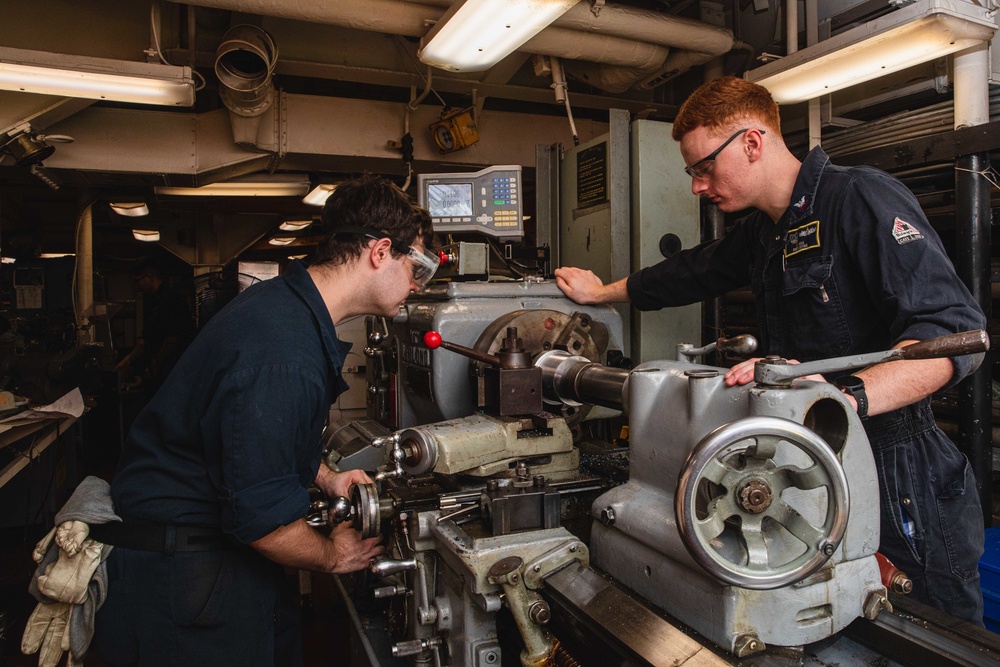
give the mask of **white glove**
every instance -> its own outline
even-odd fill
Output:
[[[51,604],[39,603],[28,620],[22,640],[21,649],[26,656],[39,651],[39,667],[57,667],[64,652],[69,651],[69,632],[68,623],[72,607],[69,603],[57,602]]]
[[[89,536],[89,525],[81,521],[65,521],[56,528],[55,541],[58,546],[70,556],[74,556],[80,549],[84,541]]]
[[[38,588],[41,593],[56,600],[74,604],[82,603],[87,597],[89,584],[97,567],[100,563],[103,544],[88,538],[83,542],[81,551],[70,557],[66,552],[60,551],[58,560],[46,569],[46,573],[38,577]]]
[[[36,545],[33,551],[32,556],[34,562],[39,563],[43,560],[54,539],[56,530],[54,526]]]

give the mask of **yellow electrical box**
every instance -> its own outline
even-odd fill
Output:
[[[472,115],[472,108],[450,112],[445,111],[440,119],[430,125],[434,142],[442,154],[451,153],[469,147],[479,141],[479,134]]]

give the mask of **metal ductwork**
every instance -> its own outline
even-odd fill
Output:
[[[277,47],[269,34],[260,28],[250,25],[240,25],[230,28],[216,52],[215,71],[220,83],[220,96],[225,106],[230,111],[235,143],[245,147],[250,147],[258,143],[257,139],[260,117],[271,106],[274,95],[272,78],[278,55]]]
[[[605,5],[597,16],[592,13],[588,3],[580,2],[523,46],[521,52],[562,58],[567,72],[609,92],[622,92],[640,81],[661,83],[680,73],[730,51],[735,43],[732,32],[722,27],[658,12],[619,5]],[[187,4],[412,37],[423,37],[451,4],[451,0],[425,0],[418,2],[403,0],[299,0],[295,2],[275,0],[178,0]]]

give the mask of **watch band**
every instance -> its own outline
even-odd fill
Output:
[[[868,418],[868,400],[864,382],[862,378],[852,375],[848,375],[837,379],[835,385],[845,393],[855,398],[857,405],[857,413],[862,422]]]

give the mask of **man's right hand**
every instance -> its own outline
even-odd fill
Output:
[[[380,543],[381,537],[362,539],[359,532],[353,529],[350,523],[344,523],[335,527],[329,537],[333,544],[336,557],[333,568],[329,571],[334,574],[341,574],[358,571],[367,568],[373,560],[385,552],[385,548]]]
[[[605,303],[604,294],[605,286],[600,278],[591,271],[573,267],[563,267],[555,270],[554,274],[559,288],[571,299],[581,305],[601,303]]]

